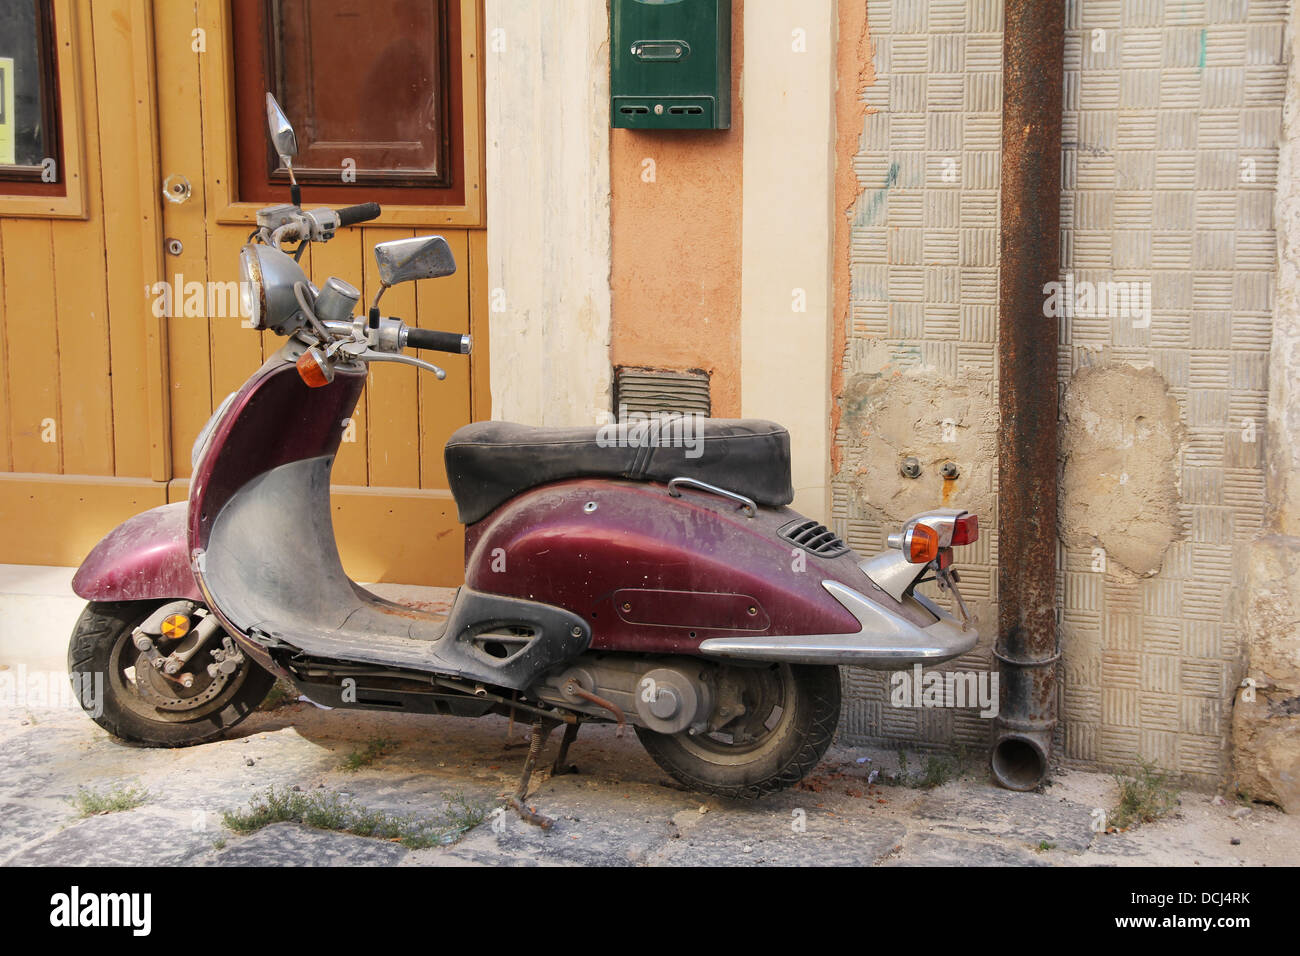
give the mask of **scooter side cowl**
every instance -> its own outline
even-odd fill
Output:
[[[751,517],[723,498],[689,489],[676,498],[660,483],[582,479],[551,484],[525,492],[467,530],[467,584],[478,590],[553,604],[582,616],[592,628],[592,649],[647,653],[695,653],[708,638],[857,633],[862,623],[823,586],[828,579],[871,594],[886,608],[923,628],[935,620],[925,609],[899,603],[875,588],[857,565],[861,558],[850,550],[831,559],[809,553],[781,536],[780,530],[802,516],[788,508],[761,508]]]

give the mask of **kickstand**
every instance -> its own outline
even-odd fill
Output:
[[[554,825],[554,820],[527,807],[525,801],[532,774],[536,766],[537,760],[551,732],[560,722],[539,717],[533,721],[529,749],[521,775],[519,785],[515,793],[507,797],[505,802],[526,821],[547,830]]]
[[[552,767],[551,777],[568,774],[575,774],[579,772],[578,766],[567,763],[569,748],[576,739],[579,731],[580,723],[576,722],[566,725],[558,753]]]
[[[506,733],[506,739],[502,748],[506,750],[517,749],[521,747],[528,746],[528,742],[520,742],[513,739],[515,723],[515,710],[512,706],[509,716],[509,721]]]

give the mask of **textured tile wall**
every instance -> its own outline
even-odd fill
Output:
[[[1264,503],[1262,444],[1275,253],[1272,207],[1286,65],[1282,62],[1287,0],[1068,0],[1062,170],[1062,268],[1077,280],[1149,283],[1151,314],[1061,317],[1059,367],[1063,385],[1080,366],[1119,361],[1157,368],[1179,403],[1186,434],[1181,477],[1180,531],[1157,576],[1141,579],[1097,572],[1092,552],[1061,549],[1058,589],[1063,647],[1060,753],[1075,766],[1115,766],[1142,757],[1207,781],[1226,770],[1229,705],[1240,653],[1234,609],[1236,550],[1258,532]],[[958,380],[995,376],[1002,4],[996,0],[870,0],[867,10],[878,76],[864,94],[869,110],[853,165],[864,194],[853,211],[846,379],[879,361],[882,348],[897,368],[925,366]],[[985,746],[993,727],[971,710],[893,708],[886,674],[850,670],[842,737],[848,743]],[[996,595],[996,531],[988,521],[984,541],[961,556],[967,598],[982,609],[981,646],[952,668],[989,670]],[[834,481],[834,523],[856,549],[874,553],[891,527],[842,474]]]

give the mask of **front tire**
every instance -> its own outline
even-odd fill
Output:
[[[191,689],[171,683],[144,663],[145,658],[132,644],[132,632],[160,606],[160,602],[90,603],[74,627],[68,653],[68,668],[75,693],[87,714],[108,732],[125,741],[152,747],[183,747],[212,740],[247,717],[265,699],[276,678],[246,655],[242,666],[229,677],[210,678],[205,665],[211,659],[204,649],[195,655],[189,669],[195,679]],[[209,641],[220,642],[220,630]]]
[[[753,799],[795,785],[816,767],[829,747],[838,722],[841,698],[838,667],[782,664],[759,668],[731,668],[727,679],[738,681],[739,695],[745,705],[745,714],[715,732],[693,735],[686,732],[668,735],[637,726],[638,739],[658,765],[690,789],[731,798]]]

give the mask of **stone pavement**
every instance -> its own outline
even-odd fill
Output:
[[[44,708],[27,703],[0,707],[0,864],[312,865],[979,865],[1065,866],[1131,864],[1279,865],[1300,862],[1300,821],[1267,807],[1215,803],[1209,794],[1186,793],[1173,817],[1122,834],[1093,833],[1094,810],[1114,804],[1114,781],[1102,775],[1068,771],[1042,793],[1014,793],[994,788],[981,768],[933,789],[867,783],[871,768],[886,776],[896,767],[894,753],[836,749],[802,787],[752,803],[725,801],[684,791],[655,766],[631,736],[620,740],[612,727],[586,727],[570,755],[582,773],[554,778],[539,771],[528,803],[557,820],[553,830],[543,831],[511,815],[485,821],[451,846],[412,850],[393,842],[279,823],[242,837],[222,826],[221,811],[240,809],[271,786],[344,793],[366,807],[415,817],[439,810],[453,794],[485,807],[514,786],[523,757],[524,726],[514,726],[515,747],[506,749],[507,721],[495,717],[476,720],[328,711],[300,702],[254,715],[222,741],[183,750],[146,750],[117,743],[77,710]],[[119,785],[145,788],[149,797],[136,809],[80,819],[70,800],[81,785],[103,792]],[[391,752],[353,774],[339,769],[343,759],[379,737],[396,742]],[[557,733],[543,758],[554,755]],[[913,771],[925,761],[913,754]]]

